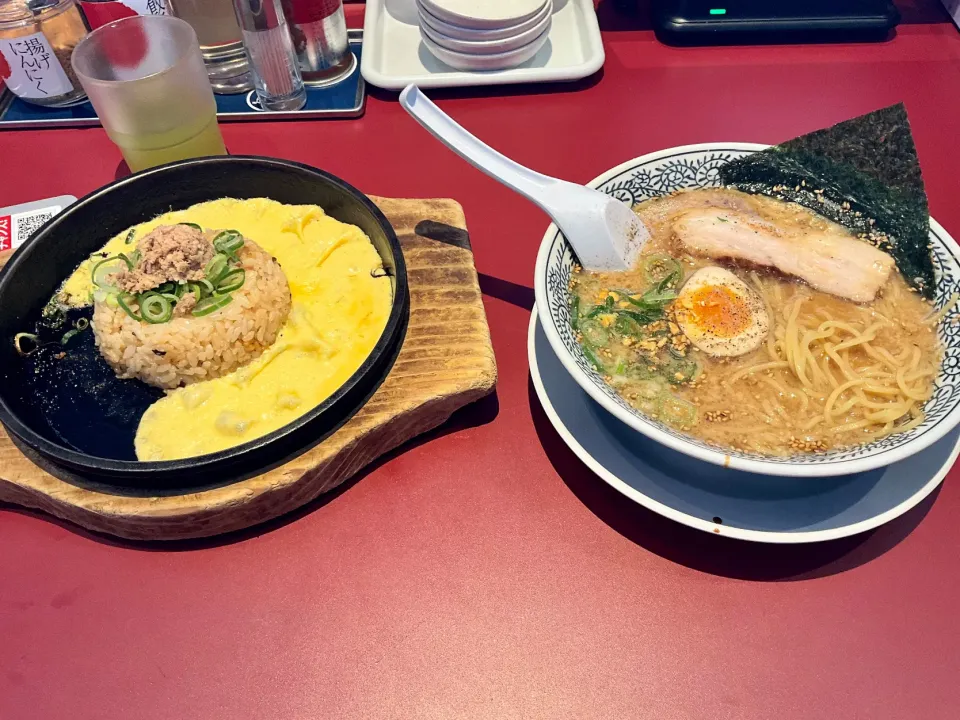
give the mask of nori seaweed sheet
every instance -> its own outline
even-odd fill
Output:
[[[762,194],[798,203],[845,226],[867,241],[890,253],[907,282],[927,298],[932,297],[935,289],[933,266],[929,246],[929,211],[918,159],[905,108],[898,104],[799,137],[772,148],[737,159],[720,168],[719,175],[723,183],[746,192]]]

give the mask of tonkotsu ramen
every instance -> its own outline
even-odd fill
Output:
[[[626,272],[594,273],[577,269],[571,280],[571,322],[586,357],[617,392],[642,413],[724,449],[775,456],[823,451],[860,444],[912,428],[923,421],[923,406],[931,396],[942,357],[935,326],[943,315],[902,277],[892,256],[872,242],[800,205],[726,188],[687,190],[641,203],[634,208],[651,233],[635,268]]]

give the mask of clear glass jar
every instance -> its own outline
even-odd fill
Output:
[[[0,76],[12,92],[25,101],[41,106],[60,107],[84,102],[86,96],[72,69],[70,59],[75,46],[87,33],[87,29],[74,0],[0,0]]]
[[[235,14],[233,0],[168,0],[172,13],[190,24],[197,34],[210,81],[215,93],[222,94],[235,94],[249,91],[254,87],[243,42],[243,36]]]

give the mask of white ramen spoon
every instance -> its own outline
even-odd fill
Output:
[[[400,105],[438,140],[484,173],[532,201],[548,214],[570,243],[583,266],[592,270],[625,270],[633,267],[640,249],[649,237],[648,231],[633,211],[622,202],[597,190],[540,174],[511,160],[482,142],[454,121],[426,97],[417,86],[410,84],[400,94]]]

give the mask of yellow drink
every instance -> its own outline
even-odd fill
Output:
[[[91,33],[77,45],[72,58],[73,66],[109,137],[118,146],[131,170],[135,172],[170,162],[204,156],[226,155],[226,151],[216,118],[216,102],[206,72],[195,32],[185,21],[169,16],[136,16],[104,25]]]
[[[109,136],[120,149],[131,171],[135,172],[178,160],[207,156],[226,155],[226,150],[214,111],[206,117],[198,132],[190,135],[190,130],[197,128],[177,128],[168,132],[153,133],[149,132],[130,134],[107,131]]]

